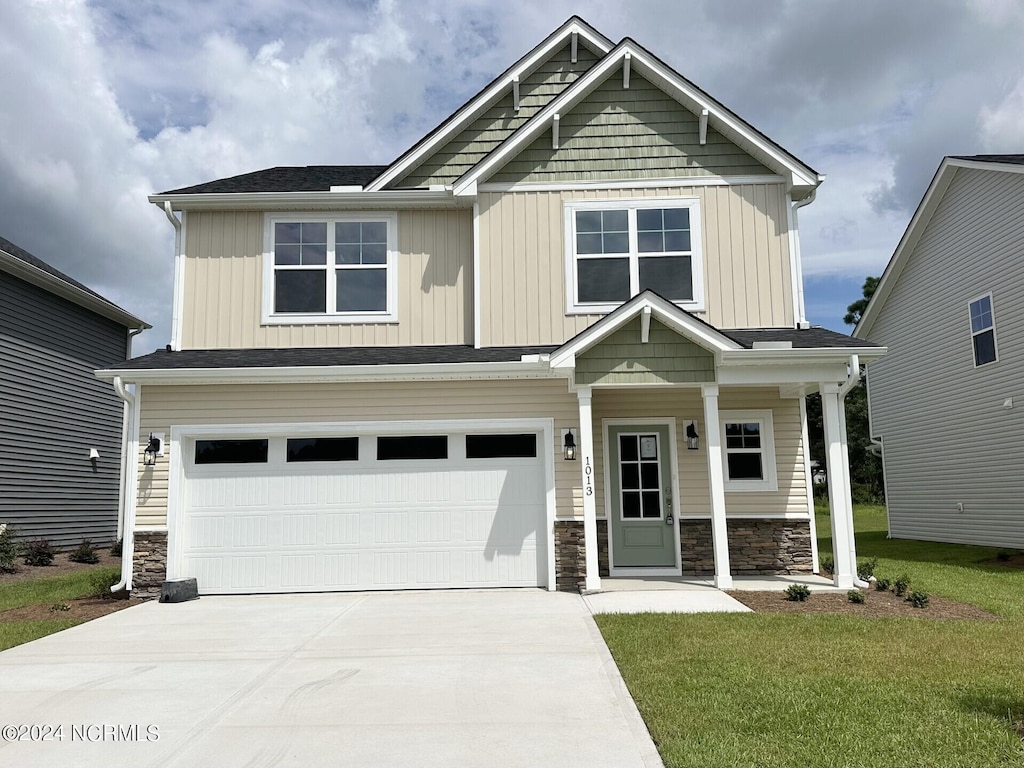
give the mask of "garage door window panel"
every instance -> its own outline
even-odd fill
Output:
[[[510,458],[535,458],[537,454],[537,436],[533,434],[468,434],[466,438],[466,458],[471,459]]]
[[[293,438],[287,440],[286,458],[288,463],[318,462],[358,461],[359,455],[359,437],[343,437],[341,438]]]
[[[402,460],[440,460],[448,458],[448,436],[381,436],[377,438],[377,459],[381,461]]]
[[[269,440],[265,439],[250,439],[234,440],[223,439],[219,440],[196,440],[194,461],[196,465],[223,464],[241,464],[266,463],[268,459]]]

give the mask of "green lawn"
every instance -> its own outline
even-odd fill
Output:
[[[72,599],[98,594],[119,571],[116,567],[100,567],[56,577],[33,579],[0,585],[0,611],[32,605],[43,605],[50,606]],[[60,613],[55,611],[53,620],[22,621],[0,622],[0,651],[54,633],[82,622],[73,619],[59,618]]]
[[[764,614],[649,615],[607,615],[595,617],[667,766],[900,766],[1021,766],[1024,758],[1024,572],[986,563],[998,549],[886,540],[885,508],[859,506],[855,511],[859,557],[878,557],[881,578],[908,573],[915,589],[979,605],[1004,617],[1000,621],[976,622],[921,619],[872,619],[834,615]],[[827,514],[818,520],[819,533],[829,533]],[[821,552],[831,551],[827,534],[821,541]]]

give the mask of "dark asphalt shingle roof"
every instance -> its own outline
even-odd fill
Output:
[[[340,166],[316,165],[315,166],[281,167],[270,168],[167,191],[159,194],[242,193],[257,193],[329,191],[332,186],[366,186],[388,168],[383,165],[352,165]]]
[[[829,348],[853,348],[878,347],[879,345],[819,327],[813,327],[808,329],[788,328],[736,330],[721,331],[749,349],[755,342],[791,342],[794,349]]]
[[[1012,164],[1024,164],[1024,154],[981,154],[983,155],[960,156],[951,156],[952,159],[958,159],[970,161],[999,163]]]
[[[102,296],[83,284],[63,273],[37,257],[3,237],[0,235],[0,249],[14,257],[49,274],[50,275],[68,283],[81,290],[106,302],[111,303]]]

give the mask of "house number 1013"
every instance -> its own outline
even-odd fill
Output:
[[[586,457],[584,470],[585,478],[585,496],[593,496],[593,489],[592,478],[593,470],[590,461],[590,456]]]

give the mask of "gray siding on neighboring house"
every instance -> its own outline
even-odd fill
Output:
[[[0,523],[8,523],[24,538],[47,538],[56,545],[72,545],[88,538],[103,545],[116,537],[123,404],[110,385],[95,378],[93,370],[126,359],[127,328],[1,271],[0,274],[0,459]],[[100,457],[95,467],[88,457],[90,448],[97,448]]]
[[[1024,548],[1024,257],[1024,175],[959,169],[892,290],[867,338],[888,347],[888,355],[868,367],[873,434],[883,438],[891,536],[895,537]],[[975,369],[968,311],[969,302],[991,291],[999,360]],[[1003,406],[1012,397],[1012,407]]]

